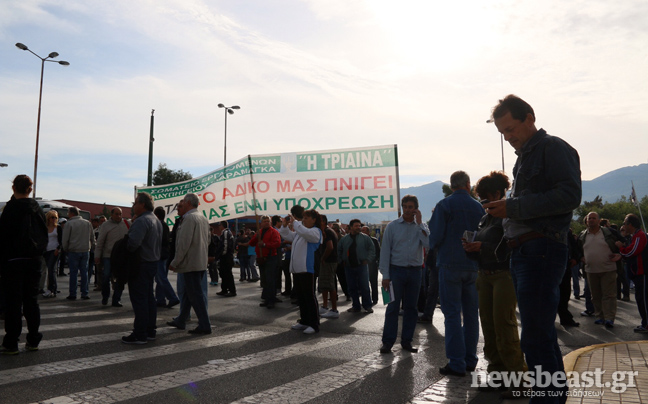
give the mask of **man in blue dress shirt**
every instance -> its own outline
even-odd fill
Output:
[[[402,198],[402,216],[388,224],[384,233],[380,255],[379,269],[383,277],[382,286],[389,291],[391,283],[394,293],[394,299],[388,304],[386,312],[380,353],[384,354],[389,353],[397,337],[399,312],[402,299],[404,312],[401,336],[401,345],[404,350],[415,353],[419,350],[411,345],[418,317],[417,304],[421,280],[421,273],[424,257],[424,248],[428,246],[429,229],[422,219],[417,197],[412,195],[407,195]]]

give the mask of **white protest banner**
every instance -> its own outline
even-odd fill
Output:
[[[359,148],[247,156],[233,163],[204,175],[187,181],[159,186],[137,188],[137,192],[147,192],[153,197],[155,206],[163,206],[167,215],[167,224],[172,225],[177,212],[177,204],[188,192],[197,194],[200,201],[199,211],[212,223],[218,221],[254,215],[287,215],[292,206],[298,204],[307,209],[315,209],[322,214],[394,211],[398,209],[398,162],[396,145]]]

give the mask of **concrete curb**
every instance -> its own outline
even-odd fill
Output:
[[[625,341],[621,342],[617,342],[600,344],[588,346],[581,348],[571,352],[563,357],[563,361],[565,369],[565,372],[569,372],[573,370],[578,359],[582,355],[593,350],[600,349],[610,346],[624,344],[626,345],[631,344],[648,344],[648,341]]]

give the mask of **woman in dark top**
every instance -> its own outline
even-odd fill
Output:
[[[485,341],[484,354],[489,361],[488,372],[519,372],[527,370],[521,350],[517,325],[516,310],[517,301],[509,267],[508,252],[501,219],[486,214],[481,220],[473,240],[464,240],[464,248],[470,258],[479,261],[479,272],[476,286],[478,291],[480,318]],[[510,185],[508,177],[502,172],[494,171],[479,180],[476,185],[476,192],[482,202],[499,200],[505,197]],[[489,386],[480,386],[480,390],[492,390],[498,388]],[[500,390],[505,390],[507,386],[500,385]],[[510,388],[507,395],[512,395]]]

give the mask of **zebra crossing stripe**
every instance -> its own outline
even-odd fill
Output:
[[[277,334],[263,331],[249,331],[230,335],[201,339],[175,344],[171,344],[145,349],[129,351],[122,351],[109,354],[42,364],[0,371],[0,385],[45,377],[94,368],[133,361],[157,357],[165,355],[197,350],[225,344],[261,338]]]
[[[102,310],[98,310],[96,311],[77,312],[71,313],[65,313],[43,314],[40,315],[41,320],[46,319],[62,318],[79,317],[93,316],[104,315],[113,315],[118,314],[114,311]]]
[[[246,397],[234,402],[238,404],[249,403],[286,403],[297,404],[306,402],[336,390],[354,382],[362,379],[379,370],[390,367],[402,360],[410,358],[411,354],[405,350],[394,351],[394,355],[382,355],[377,352],[372,353],[337,366],[318,372],[297,380],[272,388],[251,396]],[[419,353],[429,347],[422,345],[428,342],[422,339]]]
[[[114,333],[107,333],[94,335],[74,337],[64,338],[49,340],[44,340],[40,342],[39,347],[41,349],[53,349],[70,346],[75,346],[85,344],[107,342],[114,342],[119,341],[121,337],[126,335],[129,331],[122,331]],[[165,328],[157,328],[157,336],[179,331],[176,328],[169,327]]]
[[[316,341],[310,340],[279,348],[275,348],[268,350],[236,358],[225,360],[220,359],[211,361],[206,365],[180,370],[108,386],[39,401],[38,404],[107,404],[131,399],[201,381],[250,368],[263,365],[340,344],[349,343],[346,338],[322,338]],[[240,341],[239,336],[235,340]]]
[[[87,321],[75,323],[68,323],[48,325],[42,325],[38,328],[40,332],[50,331],[65,330],[88,328],[100,327],[105,326],[111,326],[123,324],[132,324],[134,320],[131,316],[131,318],[113,319],[107,320]],[[26,334],[28,330],[25,326],[22,331]]]

